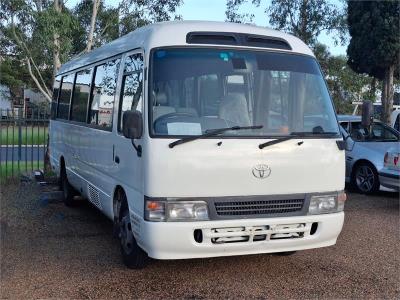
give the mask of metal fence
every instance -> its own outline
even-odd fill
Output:
[[[49,111],[47,108],[16,108],[12,109],[0,109],[0,179],[11,177],[16,177],[36,170],[43,169],[48,139]]]

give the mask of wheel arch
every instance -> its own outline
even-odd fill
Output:
[[[353,179],[354,174],[357,167],[362,164],[365,163],[372,165],[377,173],[378,173],[378,169],[374,163],[367,159],[360,159],[353,163],[353,165],[351,171],[350,178]]]
[[[114,189],[112,201],[113,201],[113,218],[115,222],[118,217],[120,208],[121,208],[121,201],[119,201],[118,196],[117,198],[118,193],[122,193],[126,195],[126,193],[124,189],[121,185],[116,185]],[[128,203],[127,204],[128,206]]]

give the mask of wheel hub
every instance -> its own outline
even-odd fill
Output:
[[[371,168],[367,166],[363,166],[358,169],[358,171],[356,177],[356,182],[359,189],[365,192],[372,190],[374,183],[375,179],[374,178],[374,174]]]
[[[126,253],[128,254],[132,251],[134,243],[134,239],[133,234],[131,229],[131,225],[129,215],[125,213],[122,218],[120,222],[120,237],[121,245]]]

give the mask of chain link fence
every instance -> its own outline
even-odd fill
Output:
[[[21,175],[30,173],[36,170],[43,170],[47,148],[48,140],[49,110],[45,108],[38,107],[25,109],[21,108],[7,109],[0,109],[0,179],[13,177],[17,177]]]

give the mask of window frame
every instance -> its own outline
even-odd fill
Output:
[[[55,104],[55,111],[53,116],[52,113],[52,107],[50,107],[50,118],[51,120],[55,120],[57,119],[58,109],[59,98],[60,94],[62,81],[63,77],[62,75],[56,75],[55,77],[54,75],[53,88],[53,93],[52,97],[51,106]],[[59,85],[56,97],[54,98],[55,95],[54,94],[55,85],[59,76],[60,82],[59,80]]]
[[[119,86],[120,74],[120,69],[122,61],[122,55],[118,55],[109,58],[98,63],[93,66],[94,69],[92,78],[91,83],[90,95],[89,98],[87,110],[87,117],[86,124],[88,127],[111,132],[113,131],[114,119],[114,112],[116,103],[116,99],[118,99]],[[90,111],[93,100],[93,90],[95,86],[95,80],[97,72],[97,68],[100,66],[104,65],[109,62],[117,60],[118,59],[120,60],[120,64],[116,73],[116,82],[114,99],[112,109],[111,117],[111,122],[110,126],[105,127],[97,124],[91,124],[89,119],[90,115]]]
[[[116,131],[118,135],[122,135],[122,129],[120,126],[122,115],[123,94],[124,86],[125,86],[124,77],[126,75],[128,76],[135,73],[142,74],[142,102],[141,107],[142,111],[142,115],[144,115],[144,111],[145,105],[144,106],[145,92],[146,70],[145,61],[145,54],[143,50],[139,48],[129,52],[125,53],[121,61],[120,71],[119,78],[120,76],[119,85],[119,90],[117,118]],[[125,73],[125,63],[129,57],[136,54],[140,54],[142,57],[143,68],[139,71],[134,71]],[[143,120],[144,123],[144,117]]]
[[[57,120],[66,121],[70,121],[71,105],[71,103],[73,95],[75,82],[76,76],[76,71],[71,72],[67,73],[66,73],[62,75],[61,76],[60,88],[59,89],[57,104],[56,117],[55,119]],[[65,77],[70,76],[70,75],[74,75],[74,78],[72,84],[71,93],[69,101],[69,106],[67,119],[63,118],[60,118],[58,114],[59,114],[59,110],[60,98]]]
[[[77,79],[78,73],[83,71],[90,70],[90,72],[89,93],[87,101],[89,103],[91,95],[92,88],[93,82],[93,75],[95,68],[94,66],[88,66],[88,67],[80,69],[75,71],[75,74],[73,88],[70,103],[69,118],[68,120],[72,123],[83,124],[87,123],[88,117],[88,104],[86,105],[86,112],[85,121],[82,121],[72,120],[72,116],[73,108],[72,108],[74,101],[74,97],[76,85],[76,81]]]

